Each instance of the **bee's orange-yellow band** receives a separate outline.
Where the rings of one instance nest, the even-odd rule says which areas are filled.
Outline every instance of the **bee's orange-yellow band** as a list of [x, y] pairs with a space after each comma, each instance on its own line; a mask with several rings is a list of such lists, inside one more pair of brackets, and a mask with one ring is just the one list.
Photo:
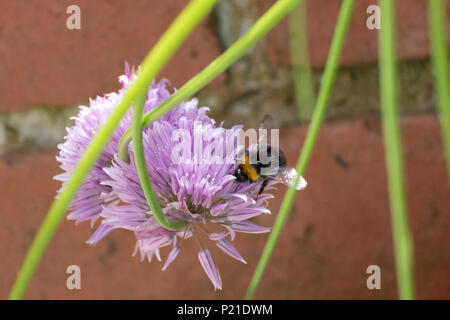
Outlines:
[[259, 176], [260, 177], [258, 173], [255, 169], [250, 163], [249, 158], [249, 156], [245, 156], [244, 160], [243, 169], [244, 173], [251, 179], [249, 180], [255, 181], [259, 180]]

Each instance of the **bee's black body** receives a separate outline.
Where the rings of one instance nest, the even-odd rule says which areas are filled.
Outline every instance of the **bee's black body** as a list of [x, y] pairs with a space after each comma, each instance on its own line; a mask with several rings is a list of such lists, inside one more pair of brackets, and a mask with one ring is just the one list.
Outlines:
[[[252, 182], [263, 181], [260, 189], [257, 195], [260, 195], [264, 190], [268, 183], [268, 181], [274, 178], [276, 174], [272, 175], [261, 175], [261, 168], [267, 168], [271, 167], [271, 162], [267, 163], [263, 163], [260, 158], [259, 151], [258, 149], [256, 157], [257, 161], [254, 165], [250, 163], [250, 158], [249, 153], [247, 150], [244, 159], [244, 163], [239, 165], [235, 170], [234, 175], [236, 178], [236, 182]], [[283, 152], [278, 148], [268, 145], [266, 151], [267, 157], [271, 157], [273, 152], [274, 153], [278, 154], [279, 161], [278, 162], [278, 167], [277, 174], [285, 170], [287, 166], [286, 158]]]

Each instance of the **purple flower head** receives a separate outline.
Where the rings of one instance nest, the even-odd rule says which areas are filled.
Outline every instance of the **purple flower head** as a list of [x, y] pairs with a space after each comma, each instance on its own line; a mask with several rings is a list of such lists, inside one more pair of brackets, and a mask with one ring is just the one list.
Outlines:
[[[266, 193], [259, 194], [262, 182], [237, 182], [234, 173], [238, 165], [235, 161], [227, 161], [217, 149], [226, 150], [229, 146], [227, 137], [238, 132], [242, 128], [237, 126], [227, 130], [206, 115], [208, 108], [199, 108], [197, 100], [193, 99], [180, 105], [144, 129], [143, 138], [146, 163], [155, 193], [164, 214], [170, 220], [180, 220], [186, 222], [186, 227], [175, 231], [164, 228], [154, 216], [148, 204], [141, 186], [134, 160], [132, 143], [129, 147], [130, 163], [122, 161], [118, 156], [118, 142], [125, 131], [131, 127], [132, 110], [127, 113], [70, 207], [69, 219], [75, 219], [77, 223], [83, 221], [101, 219], [101, 223], [88, 242], [95, 244], [116, 228], [131, 230], [137, 239], [134, 254], [140, 253], [141, 259], [150, 261], [155, 257], [161, 261], [160, 249], [167, 246], [172, 248], [163, 266], [163, 271], [180, 255], [184, 241], [195, 236], [200, 243], [199, 260], [204, 270], [216, 289], [222, 289], [221, 278], [210, 251], [200, 240], [200, 233], [206, 233], [209, 240], [216, 242], [217, 247], [236, 260], [247, 263], [232, 244], [237, 232], [252, 233], [265, 233], [271, 229], [254, 224], [251, 219], [263, 213], [271, 213], [267, 208], [267, 200], [274, 196]], [[113, 109], [119, 104], [125, 90], [135, 78], [134, 71], [127, 67], [126, 74], [119, 78], [123, 87], [120, 91], [90, 101], [90, 107], [82, 107], [73, 127], [69, 129], [65, 142], [59, 146], [60, 153], [57, 159], [65, 172], [55, 177], [65, 185], [84, 151], [101, 126], [106, 122]], [[146, 112], [156, 107], [170, 96], [166, 80], [157, 83], [153, 83], [148, 92], [145, 108]], [[240, 147], [233, 145], [229, 154], [235, 159]], [[269, 181], [267, 190], [277, 181]]]
[[[72, 118], [75, 122], [74, 126], [66, 129], [65, 141], [58, 146], [60, 151], [57, 159], [60, 163], [60, 167], [64, 172], [53, 178], [64, 183], [59, 193], [64, 189], [81, 157], [89, 144], [98, 131], [107, 121], [112, 112], [122, 100], [125, 90], [135, 78], [134, 67], [132, 69], [126, 64], [126, 73], [118, 78], [123, 88], [118, 91], [90, 100], [89, 106], [80, 106], [80, 111], [78, 115]], [[117, 153], [119, 140], [125, 131], [131, 127], [132, 121], [132, 111], [130, 110], [121, 121], [111, 140], [106, 147], [69, 208], [71, 212], [67, 218], [71, 220], [76, 220], [76, 224], [90, 219], [92, 224], [98, 219], [103, 207], [118, 200], [110, 187], [100, 184], [109, 177], [104, 171], [111, 163]], [[157, 106], [171, 96], [167, 87], [168, 81], [164, 80], [158, 83], [152, 83], [147, 96], [146, 113]], [[183, 103], [170, 114], [162, 118], [169, 119], [184, 113], [194, 113], [200, 120], [206, 117], [207, 108], [196, 109], [197, 100], [193, 100]]]

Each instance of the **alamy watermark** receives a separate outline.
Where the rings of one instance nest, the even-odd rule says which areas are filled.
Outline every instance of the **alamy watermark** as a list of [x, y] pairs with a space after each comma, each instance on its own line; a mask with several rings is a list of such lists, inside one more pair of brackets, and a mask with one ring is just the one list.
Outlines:
[[367, 267], [366, 272], [366, 273], [371, 275], [367, 278], [366, 285], [369, 290], [377, 289], [380, 290], [381, 288], [381, 270], [379, 266], [377, 265], [371, 265]]
[[81, 270], [79, 266], [77, 265], [69, 265], [66, 270], [66, 274], [67, 274], [71, 275], [67, 277], [66, 281], [66, 285], [67, 289], [72, 290], [76, 289], [79, 290], [81, 289]]
[[72, 30], [77, 29], [81, 29], [81, 10], [79, 6], [77, 5], [71, 5], [67, 7], [66, 12], [69, 15], [66, 20], [66, 25], [67, 29]]
[[377, 5], [371, 5], [367, 7], [366, 12], [366, 13], [371, 15], [366, 19], [366, 25], [369, 30], [380, 29], [381, 29], [381, 14], [380, 7]]
[[[77, 5], [69, 5], [66, 9], [66, 13], [69, 15], [66, 20], [66, 27], [70, 30], [81, 29], [81, 8]], [[367, 6], [366, 13], [370, 15], [366, 21], [366, 25], [369, 30], [377, 29], [377, 30], [381, 29], [381, 11], [379, 6], [374, 4]]]

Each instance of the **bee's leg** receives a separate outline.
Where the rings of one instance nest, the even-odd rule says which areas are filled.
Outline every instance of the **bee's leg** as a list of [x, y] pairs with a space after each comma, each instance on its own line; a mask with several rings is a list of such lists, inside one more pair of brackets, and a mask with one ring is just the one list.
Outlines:
[[235, 182], [236, 186], [233, 192], [234, 194], [236, 192], [239, 186], [239, 182]]
[[268, 180], [263, 180], [263, 183], [262, 183], [258, 193], [256, 197], [256, 201], [261, 193], [262, 195], [262, 193], [266, 187], [268, 183]]

